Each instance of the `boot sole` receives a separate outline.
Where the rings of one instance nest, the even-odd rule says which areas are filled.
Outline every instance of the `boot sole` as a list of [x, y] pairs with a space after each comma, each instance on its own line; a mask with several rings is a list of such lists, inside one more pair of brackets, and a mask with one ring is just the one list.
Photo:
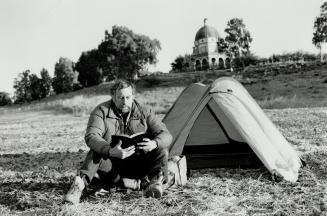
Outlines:
[[150, 189], [149, 189], [145, 191], [145, 197], [147, 197], [160, 198], [162, 196], [162, 192], [160, 190], [152, 189], [154, 188]]

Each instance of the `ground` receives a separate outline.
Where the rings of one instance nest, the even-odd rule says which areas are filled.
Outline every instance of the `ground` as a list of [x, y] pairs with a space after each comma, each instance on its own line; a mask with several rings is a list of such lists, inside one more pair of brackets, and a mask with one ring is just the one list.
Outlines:
[[83, 200], [81, 204], [74, 206], [62, 203], [62, 198], [69, 188], [71, 181], [84, 157], [88, 149], [84, 142], [83, 137], [88, 117], [87, 115], [77, 116], [53, 110], [35, 111], [21, 111], [4, 113], [0, 113], [0, 215], [131, 215], [327, 215], [327, 182], [326, 178], [327, 170], [327, 107], [309, 108], [265, 110], [267, 114], [277, 126], [285, 137], [295, 148], [306, 164], [300, 171], [299, 180], [295, 183], [291, 183], [278, 179], [273, 180], [266, 168], [250, 169], [208, 169], [191, 171], [188, 184], [181, 188], [173, 188], [165, 192], [161, 199], [144, 198], [140, 192], [125, 193], [114, 191], [99, 197], [91, 196]]

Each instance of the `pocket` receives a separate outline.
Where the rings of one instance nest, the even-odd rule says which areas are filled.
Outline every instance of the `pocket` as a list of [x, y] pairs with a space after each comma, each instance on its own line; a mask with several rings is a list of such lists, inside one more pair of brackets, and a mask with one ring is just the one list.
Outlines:
[[133, 134], [141, 132], [145, 132], [147, 129], [147, 127], [145, 121], [141, 119], [130, 119], [130, 121], [128, 127], [129, 131]]

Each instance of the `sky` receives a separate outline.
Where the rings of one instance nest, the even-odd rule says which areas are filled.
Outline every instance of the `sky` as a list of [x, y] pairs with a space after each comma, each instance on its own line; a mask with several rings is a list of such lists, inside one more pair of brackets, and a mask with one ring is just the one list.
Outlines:
[[318, 50], [312, 44], [313, 25], [315, 17], [319, 15], [320, 7], [325, 0], [119, 0], [1, 0], [0, 5], [0, 91], [5, 91], [14, 94], [13, 83], [18, 74], [28, 69], [39, 76], [42, 68], [46, 68], [53, 77], [54, 66], [60, 57], [66, 57], [76, 62], [83, 51], [87, 51], [96, 48], [103, 39], [105, 30], [111, 31], [113, 25], [126, 26], [136, 33], [145, 35], [160, 40], [162, 49], [157, 55], [158, 61], [157, 65], [149, 67], [149, 71], [158, 71], [169, 72], [170, 64], [178, 55], [191, 54], [196, 32], [202, 27], [204, 18], [208, 19], [207, 24], [216, 28], [221, 37], [225, 37], [224, 30], [229, 20], [236, 17], [242, 18], [253, 39], [250, 49], [257, 56], [266, 57], [276, 54], [301, 50], [307, 52], [318, 54]]

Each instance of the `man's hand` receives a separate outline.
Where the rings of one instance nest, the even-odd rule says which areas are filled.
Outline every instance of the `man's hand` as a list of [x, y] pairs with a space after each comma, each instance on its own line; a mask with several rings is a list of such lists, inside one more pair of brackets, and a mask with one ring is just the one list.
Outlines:
[[125, 159], [125, 158], [129, 157], [135, 153], [135, 146], [131, 146], [125, 149], [121, 148], [122, 143], [120, 140], [117, 145], [113, 148], [110, 148], [109, 151], [109, 156], [121, 159]]
[[137, 147], [135, 147], [139, 150], [143, 150], [146, 153], [151, 151], [157, 147], [157, 142], [153, 140], [147, 139], [149, 138], [145, 138], [144, 137], [143, 142], [137, 143]]

